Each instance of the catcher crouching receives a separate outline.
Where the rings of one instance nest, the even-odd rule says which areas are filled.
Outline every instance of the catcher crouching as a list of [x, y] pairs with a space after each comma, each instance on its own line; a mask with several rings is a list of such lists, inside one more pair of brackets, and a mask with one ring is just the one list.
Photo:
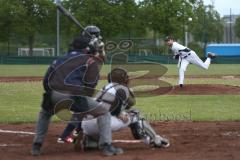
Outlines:
[[[129, 81], [129, 77], [126, 70], [122, 68], [114, 68], [108, 75], [108, 84], [102, 88], [102, 90], [97, 93], [95, 97], [95, 100], [101, 103], [104, 109], [110, 107], [111, 115], [111, 129], [113, 133], [127, 127], [129, 127], [134, 138], [152, 147], [161, 148], [165, 148], [170, 146], [169, 140], [159, 135], [155, 131], [144, 117], [140, 114], [139, 110], [131, 108], [135, 103], [135, 97], [133, 93], [128, 86]], [[97, 119], [88, 114], [78, 126], [75, 130], [66, 137], [60, 137], [58, 140], [59, 143], [70, 142], [74, 142], [77, 150], [81, 149], [85, 151], [89, 149], [99, 148], [99, 130], [98, 123]], [[105, 155], [114, 155], [111, 153], [105, 153]], [[105, 151], [108, 152], [108, 150]]]

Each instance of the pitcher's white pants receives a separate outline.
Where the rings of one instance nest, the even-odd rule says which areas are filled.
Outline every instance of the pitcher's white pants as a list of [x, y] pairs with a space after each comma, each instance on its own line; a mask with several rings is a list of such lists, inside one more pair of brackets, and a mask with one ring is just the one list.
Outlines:
[[179, 74], [179, 84], [184, 84], [184, 74], [187, 68], [190, 63], [194, 64], [202, 68], [207, 70], [211, 62], [211, 59], [209, 58], [208, 57], [204, 63], [197, 55], [194, 51], [189, 52], [191, 53], [188, 57], [184, 58], [180, 58]]
[[[95, 117], [94, 119], [88, 120], [86, 120], [82, 121], [82, 126], [83, 132], [85, 135], [92, 136], [97, 136], [99, 133], [99, 129], [97, 124], [97, 120]], [[121, 120], [114, 116], [111, 116], [111, 126], [110, 126], [112, 131], [117, 131], [128, 126], [131, 122], [129, 119], [128, 122], [125, 123]]]

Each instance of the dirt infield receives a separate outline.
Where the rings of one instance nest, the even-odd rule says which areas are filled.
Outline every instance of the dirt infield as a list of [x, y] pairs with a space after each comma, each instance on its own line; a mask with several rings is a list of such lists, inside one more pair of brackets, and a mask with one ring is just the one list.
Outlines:
[[43, 79], [43, 77], [0, 77], [0, 82], [19, 82], [34, 81], [42, 81]]
[[[240, 122], [154, 122], [153, 125], [157, 132], [170, 139], [171, 145], [169, 148], [153, 149], [143, 144], [128, 144], [118, 143], [115, 145], [123, 147], [125, 151], [123, 155], [121, 155], [110, 157], [103, 157], [98, 150], [94, 150], [82, 153], [74, 151], [72, 144], [57, 144], [56, 141], [57, 137], [65, 126], [63, 123], [55, 123], [50, 125], [48, 136], [43, 147], [44, 149], [44, 154], [40, 157], [34, 157], [30, 156], [30, 152], [33, 135], [10, 133], [4, 133], [0, 132], [0, 160], [10, 160], [21, 159], [28, 160], [32, 159], [51, 160], [56, 160], [69, 159], [73, 160], [77, 159], [86, 160], [93, 160], [91, 159], [100, 160], [106, 159], [123, 160], [146, 160], [150, 159], [155, 160], [226, 160], [232, 160], [239, 159], [240, 153]], [[5, 124], [0, 124], [0, 129], [5, 130], [24, 131], [33, 132], [34, 130], [35, 124], [13, 124], [9, 125]], [[113, 134], [114, 139], [126, 139], [128, 140], [133, 139], [128, 128]]]
[[[121, 155], [110, 157], [103, 157], [98, 150], [94, 150], [82, 153], [74, 151], [73, 144], [60, 144], [56, 143], [57, 138], [64, 128], [66, 124], [64, 123], [53, 123], [50, 125], [49, 132], [43, 147], [44, 151], [43, 155], [40, 157], [31, 157], [30, 152], [33, 135], [25, 133], [4, 133], [8, 130], [15, 131], [34, 132], [35, 124], [0, 124], [0, 160], [13, 160], [17, 159], [30, 160], [34, 159], [49, 160], [58, 160], [69, 159], [73, 160], [77, 159], [86, 160], [113, 160], [151, 160], [220, 160], [237, 160], [240, 156], [240, 122], [154, 122], [152, 124], [156, 131], [170, 140], [171, 144], [170, 148], [164, 148], [154, 149], [141, 143], [136, 144], [118, 143], [115, 145], [122, 147], [125, 151], [123, 155]], [[173, 95], [182, 94], [188, 95], [221, 94], [240, 94], [240, 87], [222, 85], [196, 84], [191, 84], [189, 85], [185, 85], [183, 89], [176, 86], [167, 94]], [[4, 77], [6, 78], [0, 77], [0, 82], [13, 82], [36, 81], [41, 81], [42, 77]], [[121, 139], [130, 140], [134, 140], [128, 128], [113, 134], [113, 139], [117, 140]], [[161, 94], [161, 90], [155, 90], [152, 92]]]
[[[152, 91], [150, 92], [156, 94], [160, 95], [164, 94], [177, 95], [210, 95], [229, 94], [240, 94], [240, 87], [236, 86], [232, 86], [219, 84], [188, 84], [183, 87], [185, 88], [179, 88], [178, 86], [174, 86], [172, 89], [168, 87], [169, 88], [160, 88]], [[0, 82], [25, 82], [42, 81], [42, 77], [0, 77]], [[232, 78], [231, 76], [223, 76], [225, 77], [219, 76], [215, 76], [215, 78]], [[236, 77], [236, 76], [233, 78], [239, 78], [238, 76]]]
[[[43, 77], [31, 76], [18, 76], [16, 77], [12, 76], [10, 77], [0, 77], [0, 82], [17, 82], [34, 81], [42, 81], [43, 79]], [[203, 75], [205, 76], [201, 75], [187, 75], [184, 77], [189, 78], [208, 78], [225, 79], [240, 79], [240, 75], [224, 75], [226, 76], [218, 75]], [[163, 77], [167, 78], [178, 78], [178, 76], [174, 75], [170, 75], [166, 76]], [[99, 79], [104, 80], [108, 79], [107, 78], [106, 76], [103, 76]], [[147, 77], [150, 78], [159, 78], [157, 77]], [[162, 76], [161, 78], [163, 78]]]
[[191, 95], [209, 95], [230, 94], [240, 94], [240, 87], [227, 85], [215, 84], [188, 84], [181, 88], [179, 86], [175, 86], [173, 90], [172, 90], [167, 94], [174, 95], [178, 94]]

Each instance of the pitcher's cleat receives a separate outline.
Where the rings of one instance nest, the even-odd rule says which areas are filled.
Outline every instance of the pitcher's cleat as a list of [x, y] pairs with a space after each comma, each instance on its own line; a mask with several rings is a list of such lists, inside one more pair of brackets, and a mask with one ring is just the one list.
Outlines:
[[211, 52], [208, 52], [208, 58], [212, 58], [210, 59], [216, 58], [216, 54]]

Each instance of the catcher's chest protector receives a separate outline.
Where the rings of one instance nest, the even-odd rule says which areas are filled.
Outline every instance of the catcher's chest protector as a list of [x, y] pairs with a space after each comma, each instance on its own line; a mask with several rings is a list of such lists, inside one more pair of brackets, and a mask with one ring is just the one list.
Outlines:
[[[107, 103], [111, 105], [111, 110], [112, 110], [117, 107], [121, 102], [121, 111], [125, 109], [125, 105], [124, 107], [125, 102], [129, 96], [129, 89], [125, 86], [115, 83], [109, 83], [109, 84], [103, 87], [102, 91], [98, 92], [96, 96], [97, 101], [99, 101]], [[119, 90], [123, 91], [124, 94], [117, 94], [120, 92], [118, 92]]]

